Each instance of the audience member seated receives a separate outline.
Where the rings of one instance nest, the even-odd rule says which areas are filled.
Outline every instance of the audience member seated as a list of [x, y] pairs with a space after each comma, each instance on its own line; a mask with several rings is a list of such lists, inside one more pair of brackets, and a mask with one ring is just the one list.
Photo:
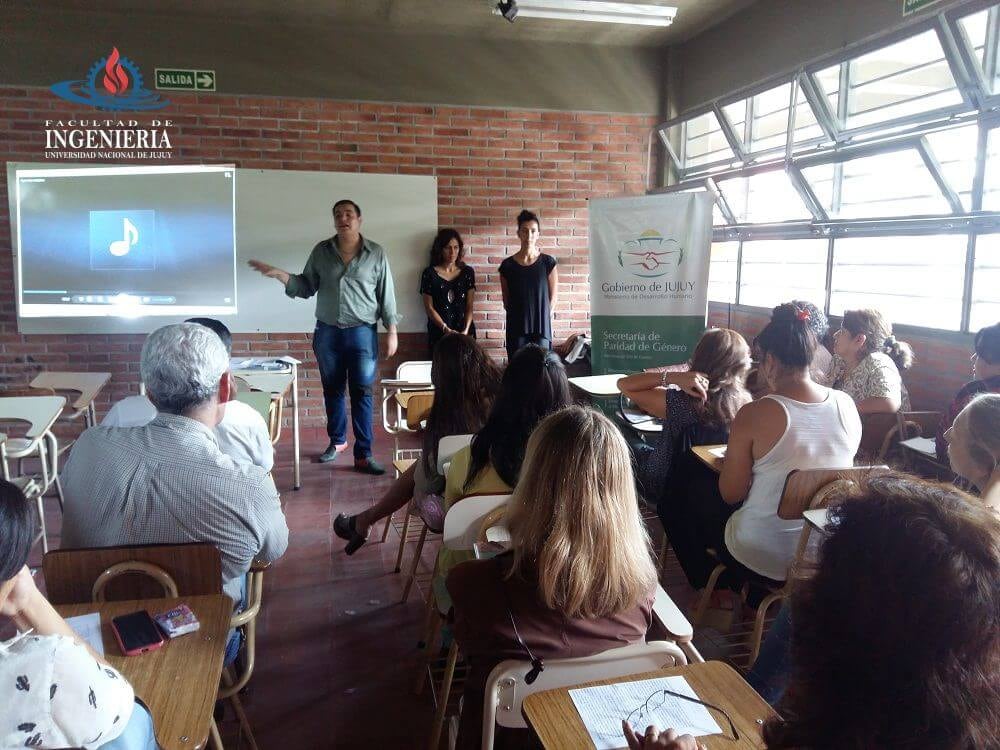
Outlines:
[[[528, 439], [539, 422], [549, 414], [572, 403], [567, 376], [558, 355], [530, 343], [515, 354], [503, 374], [500, 389], [484, 427], [475, 434], [470, 445], [458, 451], [453, 457], [447, 474], [444, 498], [445, 510], [466, 496], [510, 493], [517, 483]], [[441, 581], [454, 564], [470, 558], [470, 554], [441, 548], [438, 561], [438, 577]]]
[[220, 451], [214, 429], [223, 417], [232, 389], [228, 353], [217, 335], [203, 325], [188, 323], [164, 326], [148, 336], [141, 353], [141, 376], [158, 414], [147, 426], [126, 428], [91, 427], [76, 442], [62, 474], [65, 503], [62, 532], [62, 547], [70, 548], [167, 543], [204, 542], [214, 543], [221, 551], [225, 592], [238, 604], [244, 600], [245, 576], [254, 560], [272, 561], [283, 555], [288, 543], [288, 530], [273, 480], [261, 467], [237, 462]]
[[664, 420], [664, 428], [654, 449], [637, 447], [637, 463], [640, 486], [647, 501], [656, 505], [666, 533], [691, 585], [698, 590], [705, 586], [714, 564], [705, 554], [702, 542], [714, 529], [721, 530], [732, 511], [719, 497], [717, 474], [702, 463], [690, 450], [692, 446], [728, 443], [730, 426], [738, 411], [751, 400], [744, 380], [750, 364], [749, 347], [741, 335], [729, 329], [711, 329], [701, 337], [691, 358], [689, 372], [638, 373], [618, 381], [619, 389], [644, 411]]
[[101, 748], [105, 750], [156, 750], [151, 715], [137, 702], [130, 683], [83, 642], [39, 591], [26, 564], [35, 535], [33, 507], [15, 485], [0, 479], [0, 616], [12, 619], [20, 634], [0, 644], [0, 682], [3, 686], [4, 706], [0, 711], [0, 748]]
[[[809, 313], [808, 323], [817, 339], [817, 348], [810, 366], [810, 374], [815, 383], [822, 385], [829, 385], [833, 374], [833, 356], [828, 347], [832, 347], [832, 342], [828, 342], [830, 336], [828, 319], [821, 309], [808, 301], [794, 300], [790, 303]], [[769, 392], [767, 383], [760, 375], [758, 367], [760, 358], [760, 353], [755, 340], [752, 351], [754, 365], [747, 377], [747, 387], [753, 399], [757, 400]]]
[[944, 461], [948, 459], [948, 444], [945, 438], [945, 431], [951, 426], [959, 412], [977, 395], [983, 393], [1000, 393], [1000, 322], [982, 329], [977, 333], [974, 342], [974, 353], [972, 357], [972, 380], [964, 385], [955, 396], [941, 422], [936, 439], [937, 456]]
[[[214, 429], [220, 450], [239, 462], [250, 462], [269, 472], [273, 468], [274, 452], [267, 425], [259, 412], [249, 405], [235, 399], [235, 389], [227, 405], [222, 420]], [[100, 424], [107, 427], [136, 427], [145, 426], [155, 418], [157, 411], [147, 396], [136, 395], [127, 397], [113, 405]], [[232, 345], [231, 331], [221, 322], [210, 318], [192, 318], [185, 322], [204, 325], [212, 330], [219, 336], [226, 348], [227, 354], [231, 355]]]
[[338, 536], [349, 541], [344, 550], [349, 556], [363, 545], [373, 524], [402, 508], [413, 498], [419, 501], [429, 495], [442, 495], [446, 480], [437, 470], [438, 443], [445, 436], [475, 433], [483, 427], [499, 385], [500, 370], [473, 337], [455, 333], [442, 336], [434, 348], [431, 373], [431, 380], [435, 390], [434, 399], [423, 435], [423, 448], [420, 458], [396, 480], [376, 504], [354, 516], [339, 514], [334, 521], [334, 529]]
[[[768, 750], [811, 748], [950, 748], [968, 750], [997, 746], [997, 707], [1000, 703], [1000, 538], [1000, 523], [996, 515], [953, 488], [898, 475], [872, 477], [859, 495], [831, 511], [832, 530], [822, 543], [817, 571], [799, 583], [791, 600], [791, 684], [762, 733]], [[629, 739], [630, 748], [695, 748], [693, 738], [681, 744]]]
[[840, 329], [834, 335], [834, 364], [833, 387], [850, 395], [855, 400], [859, 414], [880, 413], [894, 413], [900, 410], [909, 410], [909, 399], [899, 371], [908, 369], [913, 361], [913, 350], [907, 343], [898, 341], [892, 333], [892, 326], [879, 311], [871, 309], [845, 311]]
[[[466, 562], [451, 570], [446, 585], [453, 601], [454, 635], [469, 664], [457, 748], [480, 748], [485, 681], [495, 665], [506, 659], [530, 660], [543, 669], [542, 660], [587, 656], [642, 640], [649, 628], [657, 581], [647, 533], [639, 513], [629, 450], [617, 427], [601, 413], [573, 405], [547, 417], [531, 435], [520, 481], [504, 514], [511, 537], [512, 551], [491, 559]], [[504, 737], [503, 747], [533, 746], [529, 737]]]
[[760, 369], [772, 393], [741, 408], [734, 421], [718, 486], [725, 503], [742, 505], [725, 524], [724, 545], [720, 528], [714, 538], [701, 539], [705, 546], [712, 546], [739, 578], [742, 567], [772, 581], [783, 581], [794, 555], [802, 526], [801, 519], [783, 521], [776, 515], [785, 480], [790, 472], [797, 469], [851, 466], [861, 438], [861, 423], [856, 406], [847, 394], [816, 384], [808, 371], [818, 342], [809, 324], [810, 313], [788, 302], [775, 308], [770, 322], [757, 338], [763, 357]]
[[952, 470], [977, 488], [986, 504], [994, 510], [1000, 513], [1000, 394], [991, 394], [978, 395], [959, 413], [945, 435], [948, 446], [947, 450]]

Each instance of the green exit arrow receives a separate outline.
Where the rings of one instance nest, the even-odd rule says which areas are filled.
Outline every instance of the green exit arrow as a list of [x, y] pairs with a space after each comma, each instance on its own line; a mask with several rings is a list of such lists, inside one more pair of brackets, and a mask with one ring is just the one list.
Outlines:
[[203, 71], [196, 71], [195, 81], [196, 85], [196, 90], [207, 91], [213, 91], [216, 89], [215, 76], [215, 71]]

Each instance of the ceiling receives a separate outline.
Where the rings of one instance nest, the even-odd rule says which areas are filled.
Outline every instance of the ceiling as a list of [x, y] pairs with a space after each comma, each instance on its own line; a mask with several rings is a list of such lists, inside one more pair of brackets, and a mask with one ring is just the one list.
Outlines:
[[532, 39], [541, 42], [566, 42], [634, 46], [662, 46], [684, 41], [751, 4], [755, 0], [641, 0], [642, 4], [675, 6], [679, 9], [674, 23], [666, 28], [528, 18], [519, 18], [512, 24], [490, 13], [496, 0], [280, 0], [211, 0], [158, 0], [153, 7], [131, 0], [15, 0], [6, 4], [42, 13], [67, 9], [102, 13], [196, 18], [204, 17], [259, 24], [278, 24], [289, 27], [326, 24], [363, 29], [388, 29], [400, 33], [443, 35], [459, 34], [485, 40]]

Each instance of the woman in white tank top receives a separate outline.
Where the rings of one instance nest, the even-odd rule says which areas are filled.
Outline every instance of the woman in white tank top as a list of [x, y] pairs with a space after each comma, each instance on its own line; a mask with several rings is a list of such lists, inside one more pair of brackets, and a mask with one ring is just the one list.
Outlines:
[[770, 383], [772, 394], [741, 408], [732, 426], [725, 462], [719, 479], [722, 498], [730, 504], [743, 503], [726, 524], [723, 557], [771, 580], [784, 580], [795, 552], [803, 523], [801, 519], [785, 521], [776, 515], [787, 474], [796, 469], [851, 467], [861, 439], [861, 422], [854, 402], [847, 394], [816, 384], [811, 378], [809, 370], [817, 342], [808, 326], [809, 312], [789, 303], [774, 309], [771, 321], [757, 339], [763, 358], [759, 370]]

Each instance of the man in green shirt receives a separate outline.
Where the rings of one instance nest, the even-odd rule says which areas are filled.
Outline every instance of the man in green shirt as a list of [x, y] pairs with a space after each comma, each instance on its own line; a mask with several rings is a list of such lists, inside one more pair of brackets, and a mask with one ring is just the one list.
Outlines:
[[329, 445], [319, 460], [324, 463], [332, 461], [347, 447], [346, 430], [345, 386], [349, 388], [353, 429], [355, 470], [380, 476], [385, 470], [371, 456], [373, 405], [372, 393], [378, 357], [377, 321], [381, 320], [388, 333], [387, 356], [392, 357], [397, 349], [397, 314], [393, 281], [387, 257], [382, 247], [361, 236], [361, 209], [353, 200], [342, 199], [332, 206], [336, 235], [317, 244], [312, 251], [301, 274], [293, 274], [257, 260], [248, 262], [257, 271], [282, 283], [288, 296], [307, 298], [317, 294], [316, 313], [317, 321], [313, 339], [313, 348], [320, 370], [328, 422]]

